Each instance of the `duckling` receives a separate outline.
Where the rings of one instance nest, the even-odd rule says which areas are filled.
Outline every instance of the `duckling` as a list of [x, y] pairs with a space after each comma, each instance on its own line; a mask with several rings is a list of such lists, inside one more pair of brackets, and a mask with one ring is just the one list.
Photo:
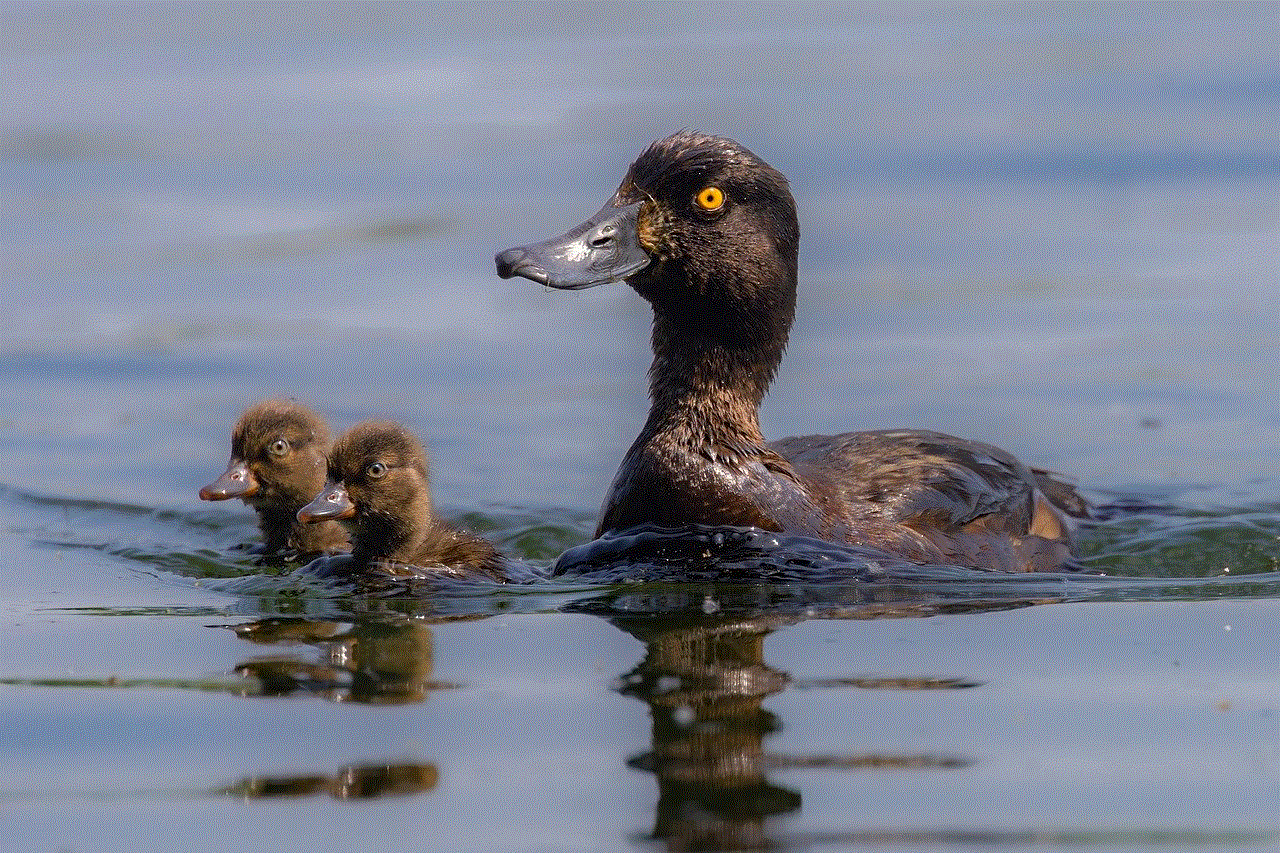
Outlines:
[[368, 420], [351, 428], [334, 443], [328, 462], [329, 482], [310, 503], [296, 511], [299, 522], [319, 524], [331, 519], [347, 519], [352, 531], [351, 565], [344, 571], [360, 574], [370, 570], [405, 577], [440, 575], [486, 578], [497, 581], [506, 580], [505, 559], [489, 541], [446, 526], [434, 513], [430, 490], [428, 464], [424, 450], [410, 431], [398, 423]]
[[255, 509], [264, 542], [254, 552], [270, 555], [296, 553], [301, 557], [347, 550], [347, 534], [341, 524], [333, 521], [309, 526], [298, 522], [296, 514], [324, 485], [330, 433], [324, 419], [307, 407], [289, 400], [267, 400], [246, 409], [232, 431], [231, 457], [226, 470], [218, 479], [202, 488], [199, 493], [201, 500], [216, 501], [238, 498]]
[[637, 526], [736, 525], [877, 548], [914, 561], [1014, 571], [1056, 571], [1070, 566], [1072, 513], [1085, 505], [1072, 488], [1046, 472], [1033, 471], [1006, 452], [990, 445], [925, 430], [892, 430], [795, 437], [767, 443], [760, 432], [758, 410], [783, 355], [795, 312], [799, 232], [795, 204], [784, 176], [738, 142], [724, 138], [684, 131], [653, 143], [631, 166], [616, 193], [593, 218], [558, 238], [503, 251], [495, 257], [499, 277], [521, 276], [554, 288], [575, 290], [623, 280], [652, 305], [653, 319], [649, 417], [625, 457], [603, 504], [596, 536]]

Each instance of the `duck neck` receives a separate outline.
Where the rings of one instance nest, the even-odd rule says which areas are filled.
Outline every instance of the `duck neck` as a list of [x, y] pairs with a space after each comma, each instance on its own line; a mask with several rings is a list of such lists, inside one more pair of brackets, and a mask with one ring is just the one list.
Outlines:
[[266, 553], [273, 553], [291, 547], [295, 547], [295, 541], [302, 532], [303, 525], [298, 522], [294, 512], [290, 512], [288, 508], [281, 508], [260, 505], [256, 508], [258, 516], [258, 526], [264, 540], [264, 549]]
[[656, 311], [653, 333], [654, 360], [650, 369], [650, 413], [642, 436], [669, 435], [692, 451], [713, 455], [725, 452], [732, 456], [755, 455], [765, 444], [759, 427], [759, 409], [785, 349], [790, 316], [776, 328], [752, 327], [748, 319], [721, 315], [714, 317], [691, 315], [675, 317]]
[[420, 495], [406, 506], [397, 508], [395, 513], [364, 512], [360, 514], [353, 539], [352, 556], [359, 565], [379, 560], [407, 563], [412, 563], [436, 525], [430, 499]]
[[308, 523], [299, 522], [293, 505], [299, 507], [307, 503], [305, 498], [283, 507], [269, 506], [258, 506], [259, 527], [264, 540], [264, 552], [271, 553], [287, 550], [308, 554], [342, 549], [346, 541], [346, 534], [341, 524], [335, 521]]
[[346, 530], [339, 521], [324, 521], [312, 523], [299, 523], [295, 517], [288, 543], [288, 547], [306, 554], [345, 550], [347, 539]]

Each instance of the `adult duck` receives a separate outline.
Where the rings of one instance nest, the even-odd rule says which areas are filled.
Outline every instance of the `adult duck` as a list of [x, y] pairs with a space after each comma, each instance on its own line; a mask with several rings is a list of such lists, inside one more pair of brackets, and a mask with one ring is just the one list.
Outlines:
[[325, 485], [327, 452], [331, 436], [325, 420], [313, 410], [291, 400], [268, 400], [246, 408], [232, 430], [230, 462], [222, 475], [199, 491], [201, 500], [216, 501], [238, 498], [255, 510], [264, 542], [253, 550], [266, 555], [288, 556], [300, 558], [347, 550], [347, 533], [338, 522], [312, 525], [300, 524], [295, 515]]
[[374, 574], [390, 578], [445, 577], [469, 577], [501, 581], [506, 579], [505, 560], [491, 542], [448, 526], [435, 514], [431, 497], [428, 462], [422, 446], [409, 430], [396, 422], [366, 421], [351, 428], [335, 442], [329, 455], [328, 484], [308, 504], [297, 511], [297, 518], [304, 523], [320, 523], [341, 518], [351, 525], [352, 552], [350, 562], [335, 560], [321, 567], [333, 567], [350, 575]]
[[757, 412], [783, 354], [795, 311], [799, 231], [795, 205], [785, 177], [734, 140], [682, 131], [652, 144], [632, 165], [616, 193], [594, 217], [558, 238], [503, 251], [495, 257], [499, 277], [521, 276], [554, 288], [575, 290], [622, 279], [650, 303], [654, 312], [649, 418], [623, 461], [603, 505], [596, 536], [642, 525], [676, 527], [687, 524], [747, 526], [878, 548], [910, 560], [1016, 571], [1060, 571], [1072, 553], [1069, 514], [1084, 511], [1084, 503], [1068, 484], [1030, 469], [1007, 452], [986, 444], [923, 430], [871, 431], [764, 441]]

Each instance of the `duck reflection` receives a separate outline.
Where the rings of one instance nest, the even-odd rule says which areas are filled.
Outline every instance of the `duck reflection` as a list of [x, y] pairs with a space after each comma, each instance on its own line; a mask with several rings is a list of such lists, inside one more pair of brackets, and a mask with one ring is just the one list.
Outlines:
[[620, 626], [646, 643], [646, 658], [620, 680], [619, 691], [649, 704], [652, 722], [652, 749], [629, 760], [629, 765], [655, 774], [659, 787], [653, 838], [666, 841], [671, 849], [760, 849], [765, 838], [764, 825], [768, 817], [800, 809], [801, 793], [767, 780], [764, 739], [781, 728], [779, 717], [762, 707], [763, 699], [786, 688], [788, 675], [763, 663], [763, 643], [768, 630], [735, 623], [698, 628], [638, 623]]
[[433, 635], [430, 623], [406, 617], [403, 621], [365, 621], [350, 623], [275, 617], [226, 627], [242, 638], [263, 645], [285, 644], [310, 647], [314, 651], [306, 657], [296, 653], [257, 656], [235, 666], [236, 674], [257, 682], [256, 693], [266, 696], [308, 694], [332, 701], [387, 705], [421, 703], [431, 692], [458, 686], [433, 680]]
[[779, 840], [770, 836], [770, 819], [801, 809], [802, 792], [770, 781], [769, 772], [789, 768], [874, 769], [957, 768], [972, 763], [965, 756], [918, 754], [789, 755], [765, 751], [764, 742], [783, 728], [782, 719], [762, 706], [765, 699], [788, 688], [955, 689], [976, 686], [977, 682], [960, 679], [898, 678], [859, 678], [800, 681], [764, 662], [764, 639], [778, 626], [797, 619], [753, 618], [687, 621], [646, 619], [611, 620], [647, 645], [644, 659], [619, 681], [618, 691], [649, 704], [652, 722], [652, 749], [630, 759], [628, 765], [654, 774], [660, 787], [652, 836], [672, 850], [754, 850], [772, 848]]

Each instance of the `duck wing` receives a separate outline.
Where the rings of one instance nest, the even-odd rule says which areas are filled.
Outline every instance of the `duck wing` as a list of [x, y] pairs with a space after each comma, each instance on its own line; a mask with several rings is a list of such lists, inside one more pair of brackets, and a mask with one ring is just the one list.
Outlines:
[[774, 441], [769, 447], [785, 459], [815, 494], [846, 509], [855, 519], [873, 516], [891, 523], [906, 524], [917, 521], [944, 529], [957, 529], [996, 512], [1008, 517], [1010, 527], [1025, 531], [1030, 522], [1036, 482], [1033, 474], [1012, 455], [992, 446], [931, 431], [911, 430], [851, 432], [833, 436], [801, 436]]
[[1057, 509], [1073, 519], [1086, 520], [1097, 518], [1097, 512], [1094, 505], [1078, 491], [1074, 484], [1059, 473], [1034, 467], [1030, 469], [1037, 486], [1046, 499]]
[[1089, 505], [1072, 486], [1049, 472], [1032, 470], [1003, 450], [987, 444], [930, 431], [892, 430], [790, 438], [773, 443], [769, 447], [790, 465], [828, 518], [840, 520], [824, 534], [829, 538], [871, 544], [913, 560], [933, 560], [1010, 571], [1059, 571], [1070, 567], [1072, 517], [1088, 517]]

